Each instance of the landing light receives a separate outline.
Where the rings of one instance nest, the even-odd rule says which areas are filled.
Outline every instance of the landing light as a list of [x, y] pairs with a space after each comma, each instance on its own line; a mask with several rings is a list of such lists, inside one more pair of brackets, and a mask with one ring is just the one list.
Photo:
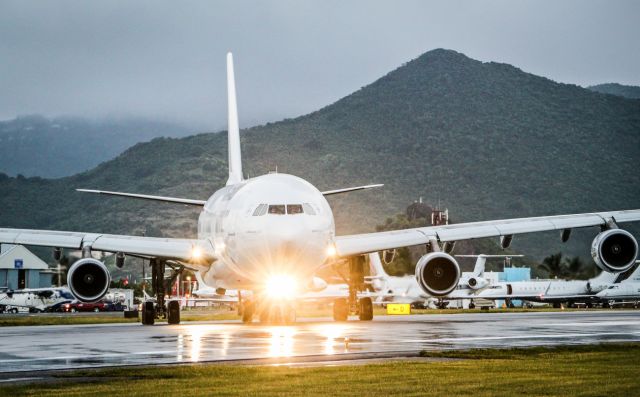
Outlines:
[[194, 260], [198, 260], [202, 258], [203, 253], [201, 248], [197, 246], [194, 246], [192, 249], [191, 254], [191, 258]]
[[294, 297], [297, 289], [297, 283], [294, 277], [286, 275], [275, 275], [268, 278], [265, 284], [265, 291], [268, 296], [272, 298], [290, 298]]
[[326, 252], [327, 256], [332, 257], [333, 257], [337, 254], [335, 246], [332, 244], [327, 247]]

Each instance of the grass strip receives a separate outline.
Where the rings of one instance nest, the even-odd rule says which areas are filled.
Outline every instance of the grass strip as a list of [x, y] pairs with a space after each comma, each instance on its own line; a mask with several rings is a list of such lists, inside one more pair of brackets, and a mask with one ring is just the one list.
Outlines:
[[378, 364], [303, 368], [231, 365], [195, 365], [125, 368], [78, 371], [64, 374], [61, 382], [20, 386], [0, 386], [0, 395], [25, 396], [59, 395], [70, 396], [98, 396], [109, 395], [148, 396], [168, 395], [211, 396], [307, 396], [352, 395], [383, 396], [393, 395], [414, 396], [450, 396], [454, 395], [495, 396], [625, 396], [636, 395], [640, 385], [638, 358], [640, 354], [640, 343], [548, 348], [424, 352], [424, 356], [455, 357], [465, 360], [440, 362], [397, 361]]

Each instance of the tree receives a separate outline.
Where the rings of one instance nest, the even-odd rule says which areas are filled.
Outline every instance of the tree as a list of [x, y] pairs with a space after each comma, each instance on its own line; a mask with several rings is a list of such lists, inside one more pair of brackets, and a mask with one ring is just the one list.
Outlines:
[[563, 262], [563, 256], [561, 252], [553, 254], [545, 258], [540, 266], [543, 269], [548, 273], [550, 277], [562, 278], [566, 275], [566, 271]]

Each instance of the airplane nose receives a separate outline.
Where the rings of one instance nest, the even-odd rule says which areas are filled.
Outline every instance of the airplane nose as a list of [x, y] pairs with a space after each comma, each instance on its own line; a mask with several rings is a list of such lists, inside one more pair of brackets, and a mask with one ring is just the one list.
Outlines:
[[305, 263], [309, 258], [318, 256], [318, 250], [322, 250], [322, 243], [317, 236], [301, 224], [292, 224], [277, 230], [273, 230], [269, 237], [269, 250], [271, 256], [279, 266], [290, 266], [296, 268]]

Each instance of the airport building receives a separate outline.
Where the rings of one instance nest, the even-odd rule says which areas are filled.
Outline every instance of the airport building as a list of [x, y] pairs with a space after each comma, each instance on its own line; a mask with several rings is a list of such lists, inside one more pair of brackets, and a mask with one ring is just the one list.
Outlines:
[[55, 272], [50, 269], [47, 264], [23, 246], [19, 245], [0, 244], [0, 289], [46, 288], [52, 286], [52, 279]]

